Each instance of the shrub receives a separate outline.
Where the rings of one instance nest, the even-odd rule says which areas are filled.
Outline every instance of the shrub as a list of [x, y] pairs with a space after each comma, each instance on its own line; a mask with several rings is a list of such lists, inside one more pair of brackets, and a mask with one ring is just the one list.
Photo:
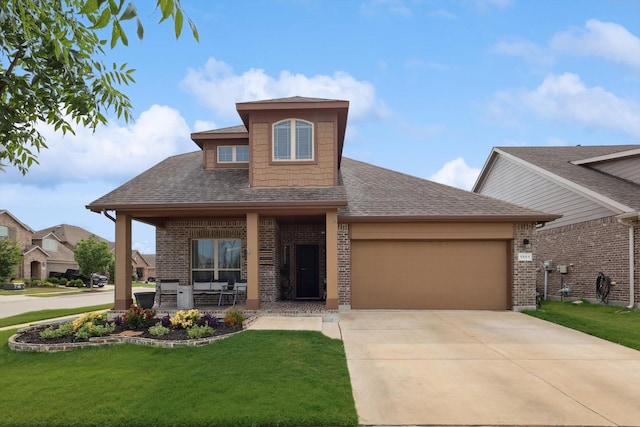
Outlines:
[[167, 327], [165, 328], [169, 328], [172, 326], [171, 319], [171, 318], [168, 314], [163, 317], [162, 316], [161, 322], [162, 326]]
[[65, 278], [59, 278], [58, 281], [59, 279], [59, 284], [63, 286], [67, 286], [67, 283], [69, 281]]
[[60, 278], [55, 277], [52, 277], [48, 278], [46, 283], [49, 283], [56, 286], [60, 284]]
[[73, 330], [77, 331], [85, 324], [90, 323], [94, 324], [98, 323], [102, 323], [106, 320], [107, 314], [106, 312], [89, 312], [91, 313], [86, 313], [82, 315], [76, 319], [72, 322]]
[[103, 336], [111, 334], [115, 328], [115, 323], [100, 324], [96, 324], [92, 322], [87, 322], [82, 325], [75, 333], [76, 337], [86, 339], [96, 336]]
[[75, 331], [71, 322], [67, 322], [59, 325], [58, 327], [54, 326], [50, 326], [41, 332], [40, 333], [40, 337], [47, 339], [51, 339], [63, 337], [72, 335]]
[[243, 314], [241, 310], [236, 308], [230, 308], [225, 314], [224, 321], [227, 326], [232, 327], [241, 326], [244, 320]]
[[167, 334], [171, 331], [170, 330], [169, 328], [162, 325], [163, 324], [159, 322], [149, 328], [150, 333], [155, 336], [162, 336]]
[[199, 310], [195, 309], [192, 309], [188, 311], [180, 310], [170, 319], [172, 326], [185, 329], [189, 328], [194, 325], [199, 321], [201, 316]]
[[215, 331], [212, 327], [204, 325], [205, 326], [194, 326], [188, 329], [187, 332], [188, 337], [194, 339], [202, 338], [215, 335]]
[[123, 317], [124, 322], [132, 329], [141, 329], [150, 327], [153, 318], [157, 312], [153, 309], [143, 309], [134, 304], [126, 312]]
[[77, 288], [81, 288], [85, 286], [84, 282], [80, 279], [75, 279], [71, 281], [72, 285], [70, 286], [74, 286]]
[[210, 313], [205, 313], [201, 318], [199, 322], [200, 327], [201, 326], [208, 326], [214, 328], [218, 326], [218, 319]]

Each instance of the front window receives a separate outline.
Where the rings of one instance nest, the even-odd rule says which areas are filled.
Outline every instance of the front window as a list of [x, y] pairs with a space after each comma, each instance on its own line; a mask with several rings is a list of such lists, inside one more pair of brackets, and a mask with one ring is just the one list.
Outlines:
[[313, 160], [313, 127], [312, 123], [301, 120], [291, 119], [277, 123], [273, 127], [273, 160], [277, 161], [284, 160]]
[[237, 239], [196, 239], [192, 241], [192, 281], [207, 281], [220, 280], [225, 281], [232, 278], [239, 282], [241, 275], [241, 240]]
[[58, 243], [55, 239], [47, 238], [43, 240], [43, 248], [44, 250], [53, 251], [57, 251], [58, 247]]
[[230, 163], [249, 162], [249, 147], [245, 145], [246, 146], [219, 146], [217, 150], [217, 157], [218, 163]]
[[9, 228], [6, 226], [0, 225], [0, 240], [3, 239], [8, 238], [9, 236]]

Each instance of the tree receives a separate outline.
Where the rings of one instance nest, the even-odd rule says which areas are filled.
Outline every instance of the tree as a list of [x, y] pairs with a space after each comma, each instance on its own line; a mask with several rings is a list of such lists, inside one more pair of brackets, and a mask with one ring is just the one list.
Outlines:
[[0, 239], [0, 279], [11, 277], [14, 273], [14, 268], [22, 261], [23, 257], [22, 251], [16, 241], [7, 238], [3, 239]]
[[[98, 125], [107, 123], [105, 115], [110, 111], [115, 112], [118, 119], [131, 120], [131, 101], [117, 86], [134, 83], [133, 70], [125, 64], [106, 65], [104, 61], [106, 40], [102, 36], [111, 24], [110, 48], [114, 48], [119, 42], [127, 47], [128, 39], [122, 22], [136, 18], [138, 39], [143, 39], [144, 29], [135, 6], [131, 1], [126, 4], [124, 0], [4, 0], [0, 4], [0, 118], [0, 171], [9, 164], [25, 174], [37, 159], [37, 152], [47, 148], [46, 141], [37, 128], [38, 124], [43, 123], [53, 126], [55, 130], [74, 133], [73, 124], [80, 124], [94, 130]], [[179, 0], [156, 0], [155, 4], [161, 15], [160, 22], [172, 18], [176, 37], [180, 37], [185, 17]], [[187, 18], [195, 40], [200, 39], [195, 24]]]
[[78, 263], [81, 274], [85, 276], [89, 277], [94, 273], [100, 273], [106, 271], [110, 263], [113, 259], [113, 255], [110, 251], [107, 243], [103, 241], [97, 241], [95, 235], [91, 235], [88, 239], [82, 240], [77, 243], [74, 252], [74, 260]]

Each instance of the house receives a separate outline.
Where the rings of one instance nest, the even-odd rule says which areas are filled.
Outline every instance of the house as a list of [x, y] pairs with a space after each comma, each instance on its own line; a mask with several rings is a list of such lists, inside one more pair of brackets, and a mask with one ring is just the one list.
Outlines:
[[419, 309], [516, 309], [535, 306], [535, 267], [523, 243], [534, 236], [536, 226], [558, 217], [343, 157], [349, 101], [294, 97], [235, 104], [242, 125], [190, 134], [199, 150], [170, 157], [88, 205], [87, 209], [108, 215], [115, 210], [116, 230], [116, 275], [115, 310], [126, 309], [131, 303], [131, 278], [126, 272], [126, 261], [131, 258], [131, 224], [133, 220], [156, 226], [156, 273], [158, 278], [177, 279], [185, 286], [202, 280], [247, 280], [246, 308], [252, 310], [284, 300], [324, 300], [326, 310], [380, 308]]
[[10, 239], [16, 241], [18, 245], [23, 250], [23, 259], [21, 264], [16, 267], [15, 277], [20, 278], [41, 279], [46, 278], [46, 272], [47, 260], [51, 257], [42, 247], [33, 243], [32, 238], [35, 231], [19, 220], [7, 210], [0, 210], [0, 239]]
[[612, 146], [512, 147], [497, 147], [493, 149], [472, 191], [533, 209], [557, 214], [563, 216], [540, 226], [532, 243], [537, 260], [537, 288], [549, 298], [558, 297], [561, 286], [570, 288], [573, 296], [596, 300], [595, 283], [599, 272], [606, 274], [616, 283], [608, 300], [613, 303], [636, 306], [640, 303], [639, 275], [637, 271], [640, 257], [640, 240], [638, 224], [640, 220], [640, 145], [617, 145]]

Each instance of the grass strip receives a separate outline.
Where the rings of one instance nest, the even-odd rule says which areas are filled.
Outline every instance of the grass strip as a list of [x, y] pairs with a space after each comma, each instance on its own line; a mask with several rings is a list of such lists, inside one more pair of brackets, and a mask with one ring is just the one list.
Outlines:
[[57, 295], [64, 294], [74, 293], [78, 292], [78, 288], [72, 287], [67, 288], [63, 287], [35, 287], [31, 288], [26, 288], [22, 290], [0, 290], [0, 296], [8, 296], [23, 295], [36, 296], [49, 294], [57, 296]]
[[574, 304], [572, 302], [544, 301], [540, 310], [523, 311], [526, 314], [586, 333], [633, 349], [640, 350], [640, 311], [627, 309], [623, 307], [602, 305], [585, 302]]
[[9, 326], [35, 322], [54, 318], [61, 317], [93, 311], [108, 309], [113, 308], [113, 303], [108, 303], [106, 304], [74, 308], [50, 309], [28, 312], [3, 318], [0, 318], [0, 327], [5, 327]]
[[201, 426], [357, 426], [357, 418], [342, 341], [331, 339], [318, 332], [306, 331], [255, 331], [249, 330], [206, 346], [168, 349], [128, 345], [82, 349], [63, 353], [24, 353], [11, 351], [5, 343], [12, 332], [0, 332], [0, 388], [5, 396], [0, 403], [3, 424], [15, 426]]

